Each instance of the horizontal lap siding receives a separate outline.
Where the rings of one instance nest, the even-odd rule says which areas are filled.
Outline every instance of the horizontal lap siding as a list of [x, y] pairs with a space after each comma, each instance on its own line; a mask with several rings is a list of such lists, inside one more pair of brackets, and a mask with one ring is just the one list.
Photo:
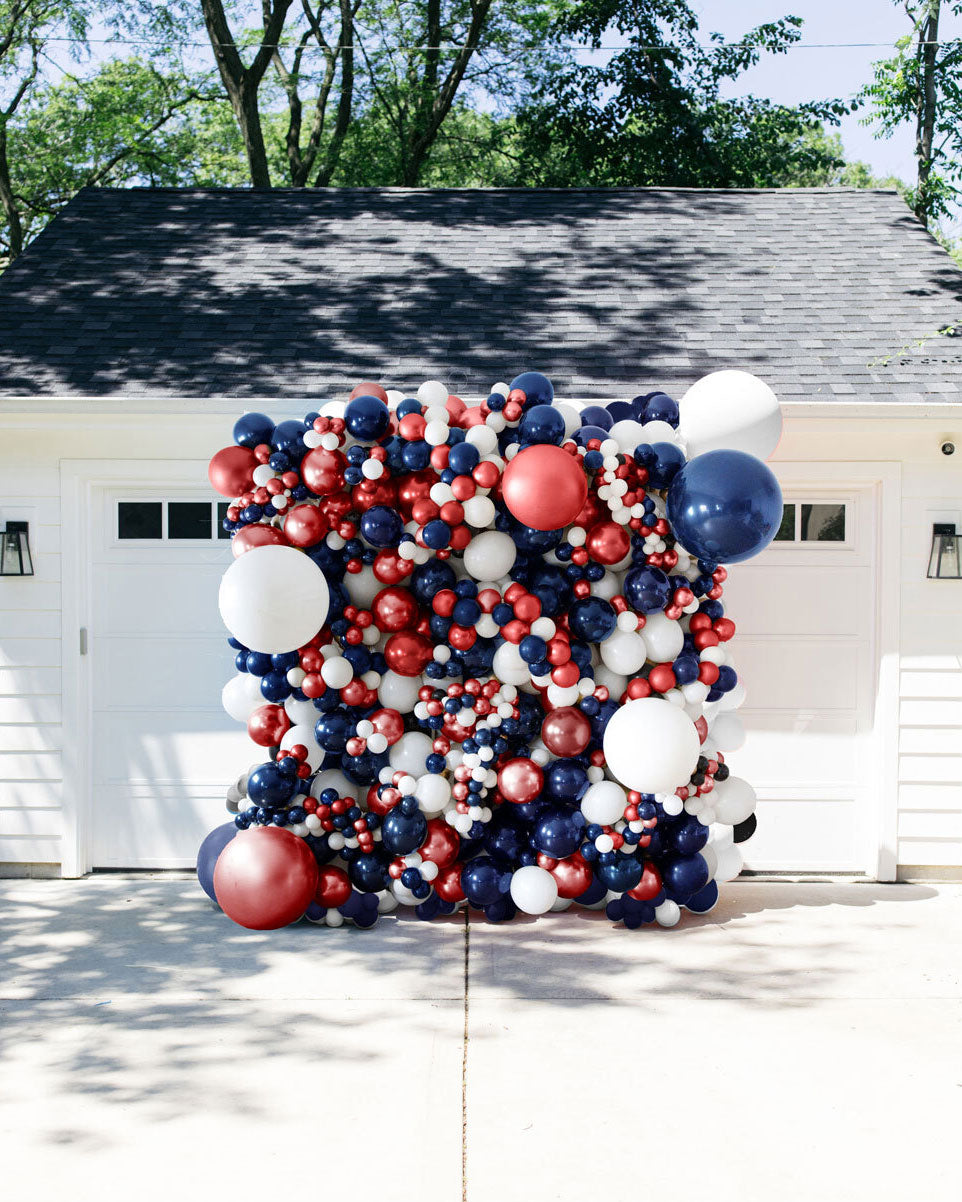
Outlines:
[[41, 464], [26, 448], [18, 455], [18, 431], [7, 431], [0, 463], [0, 526], [11, 520], [28, 520], [35, 573], [31, 579], [0, 579], [0, 861], [31, 863], [58, 863], [61, 857], [63, 750], [61, 699], [61, 581], [59, 471], [56, 462]]

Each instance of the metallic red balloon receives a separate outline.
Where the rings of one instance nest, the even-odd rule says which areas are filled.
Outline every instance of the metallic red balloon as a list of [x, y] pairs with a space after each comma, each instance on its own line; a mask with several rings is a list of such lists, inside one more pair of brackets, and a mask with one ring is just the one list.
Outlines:
[[606, 521], [593, 526], [588, 533], [585, 545], [589, 555], [599, 563], [609, 565], [617, 563], [626, 557], [630, 549], [630, 539], [626, 527], [612, 521]]
[[277, 527], [258, 523], [241, 527], [231, 538], [231, 551], [235, 558], [256, 547], [268, 545], [290, 546], [289, 541], [283, 531]]
[[541, 737], [546, 746], [555, 756], [572, 757], [580, 754], [587, 746], [591, 736], [591, 724], [586, 715], [577, 707], [568, 706], [550, 710], [542, 722]]
[[319, 507], [309, 504], [300, 504], [290, 510], [284, 522], [284, 532], [290, 542], [296, 547], [311, 547], [320, 542], [330, 530], [329, 523]]
[[498, 786], [502, 794], [509, 802], [524, 803], [534, 800], [541, 792], [544, 781], [543, 771], [540, 766], [531, 759], [523, 758], [516, 758], [505, 764], [498, 773]]
[[397, 495], [399, 507], [406, 521], [411, 520], [413, 505], [419, 500], [428, 498], [432, 486], [439, 482], [439, 476], [432, 469], [425, 469], [402, 477], [398, 485]]
[[381, 590], [374, 598], [370, 608], [378, 629], [385, 632], [396, 632], [410, 629], [417, 625], [419, 617], [419, 608], [416, 600], [409, 589], [393, 586]]
[[387, 405], [388, 401], [388, 395], [384, 388], [376, 382], [367, 381], [359, 384], [352, 390], [349, 396], [349, 400], [359, 396], [375, 396]]
[[405, 559], [395, 552], [388, 550], [378, 551], [372, 570], [376, 579], [385, 584], [391, 585], [399, 583], [412, 572], [414, 566], [413, 561]]
[[252, 474], [259, 462], [253, 449], [247, 447], [234, 445], [222, 449], [215, 454], [210, 461], [208, 469], [209, 481], [216, 491], [229, 498], [235, 498], [249, 489], [252, 485]]
[[239, 832], [219, 856], [214, 872], [214, 889], [218, 904], [234, 922], [249, 929], [264, 930], [281, 928], [302, 917], [313, 898], [318, 884], [318, 866], [313, 854], [304, 841], [284, 828], [256, 826]]
[[421, 857], [438, 865], [439, 869], [444, 869], [455, 863], [460, 849], [460, 838], [456, 831], [441, 818], [428, 819], [427, 835], [419, 850]]
[[343, 869], [336, 866], [326, 865], [319, 869], [317, 885], [314, 896], [317, 903], [327, 908], [335, 908], [346, 903], [352, 892], [352, 888], [348, 875]]
[[[308, 452], [302, 461], [300, 471], [303, 481], [311, 491], [318, 495], [330, 494], [339, 492], [343, 485], [343, 472], [347, 464], [346, 458], [340, 451], [328, 450], [322, 447], [317, 447]], [[345, 499], [350, 507], [349, 497]]]
[[249, 737], [260, 746], [270, 747], [279, 745], [284, 735], [291, 726], [291, 722], [282, 705], [272, 704], [265, 704], [254, 710], [249, 717], [247, 725]]
[[629, 896], [637, 900], [647, 901], [658, 895], [662, 888], [662, 878], [656, 866], [651, 861], [645, 860], [643, 874], [638, 884], [632, 889], [628, 891]]
[[450, 902], [464, 901], [465, 897], [460, 881], [461, 867], [457, 862], [441, 869], [433, 884], [436, 892], [443, 901]]
[[396, 743], [404, 732], [404, 722], [398, 710], [387, 708], [382, 708], [369, 715], [368, 719], [373, 725], [376, 731], [386, 737], [389, 745]]
[[553, 867], [548, 870], [554, 878], [558, 885], [558, 893], [561, 898], [576, 898], [585, 892], [592, 882], [593, 876], [590, 865], [585, 861], [580, 853], [576, 851], [570, 856], [563, 860], [556, 861]]
[[351, 492], [352, 507], [361, 513], [376, 505], [384, 505], [390, 507], [395, 507], [397, 498], [397, 490], [394, 478], [385, 475], [375, 481], [366, 481], [361, 484], [355, 485]]
[[433, 657], [433, 645], [430, 639], [415, 631], [405, 631], [390, 635], [384, 650], [384, 656], [389, 668], [398, 675], [412, 677], [420, 675]]
[[539, 444], [522, 449], [508, 464], [502, 477], [502, 491], [504, 502], [513, 516], [525, 525], [540, 530], [552, 530], [563, 527], [573, 521], [584, 506], [588, 493], [587, 478], [579, 458], [554, 445]]

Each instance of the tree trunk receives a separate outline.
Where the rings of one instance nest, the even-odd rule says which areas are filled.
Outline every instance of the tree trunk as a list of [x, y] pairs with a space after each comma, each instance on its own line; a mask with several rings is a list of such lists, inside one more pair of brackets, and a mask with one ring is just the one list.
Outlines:
[[268, 188], [272, 186], [259, 112], [257, 87], [245, 79], [239, 88], [236, 102], [232, 94], [231, 101], [241, 129], [248, 161], [251, 182], [254, 187], [263, 187]]
[[936, 71], [937, 47], [941, 0], [929, 0], [928, 10], [919, 27], [918, 61], [920, 65], [920, 72], [916, 111], [917, 122], [915, 151], [918, 163], [918, 172], [915, 211], [917, 217], [927, 228], [929, 223], [931, 199], [929, 192], [932, 162], [932, 150], [937, 104]]
[[8, 164], [6, 127], [4, 122], [0, 127], [0, 201], [9, 226], [9, 262], [13, 262], [23, 250], [23, 232], [21, 219], [11, 184]]

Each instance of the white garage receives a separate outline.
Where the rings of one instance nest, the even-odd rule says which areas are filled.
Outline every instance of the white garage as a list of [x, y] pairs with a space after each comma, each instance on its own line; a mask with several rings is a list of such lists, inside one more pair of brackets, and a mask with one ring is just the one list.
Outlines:
[[[293, 417], [369, 377], [406, 388], [435, 375], [467, 398], [485, 395], [490, 382], [532, 365], [549, 372], [563, 400], [626, 399], [655, 385], [679, 395], [691, 380], [719, 366], [743, 366], [768, 380], [784, 400], [786, 431], [772, 463], [787, 501], [780, 537], [757, 560], [732, 568], [723, 603], [739, 629], [731, 648], [746, 694], [746, 743], [727, 758], [759, 791], [758, 831], [745, 847], [748, 871], [848, 873], [881, 879], [958, 873], [962, 860], [962, 582], [926, 578], [934, 524], [962, 527], [962, 472], [942, 445], [962, 436], [962, 358], [939, 342], [938, 355], [896, 352], [950, 321], [962, 276], [891, 194], [818, 191], [718, 194], [631, 190], [600, 193], [457, 193], [443, 222], [436, 193], [213, 194], [137, 191], [83, 193], [0, 281], [0, 526], [26, 521], [35, 575], [0, 579], [0, 859], [8, 872], [81, 874], [92, 869], [188, 867], [205, 832], [224, 819], [225, 786], [259, 753], [220, 708], [220, 690], [233, 667], [216, 606], [216, 587], [230, 556], [205, 468], [244, 408]], [[318, 250], [277, 270], [277, 245]], [[675, 256], [672, 276], [652, 266], [650, 251]]]

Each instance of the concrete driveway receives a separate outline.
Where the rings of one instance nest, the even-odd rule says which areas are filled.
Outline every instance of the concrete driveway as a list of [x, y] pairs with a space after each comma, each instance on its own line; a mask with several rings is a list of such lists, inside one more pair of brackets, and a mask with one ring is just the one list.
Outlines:
[[670, 930], [625, 931], [586, 910], [496, 927], [460, 915], [440, 924], [390, 916], [370, 931], [299, 926], [272, 933], [247, 932], [229, 923], [185, 876], [102, 876], [79, 881], [5, 881], [0, 890], [0, 1194], [11, 1202], [199, 1199], [235, 1202], [338, 1198], [351, 1202], [661, 1201], [957, 1202], [962, 1193], [958, 1145], [962, 1121], [962, 886], [735, 882], [712, 913]]

